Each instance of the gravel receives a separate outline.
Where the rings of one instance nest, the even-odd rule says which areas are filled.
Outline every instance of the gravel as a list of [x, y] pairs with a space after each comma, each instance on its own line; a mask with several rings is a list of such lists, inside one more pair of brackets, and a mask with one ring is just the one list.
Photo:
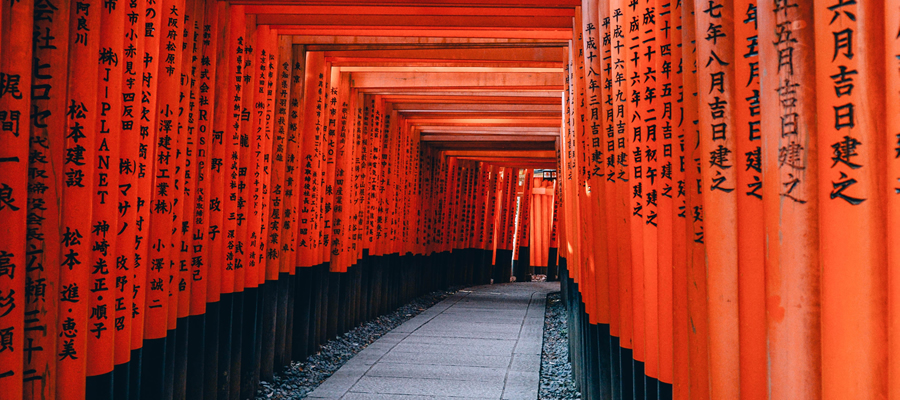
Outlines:
[[568, 334], [565, 307], [558, 292], [548, 294], [545, 319], [540, 377], [539, 399], [543, 400], [558, 399], [581, 399], [581, 394], [576, 388], [572, 375], [572, 368], [568, 358]]
[[256, 396], [256, 400], [285, 399], [303, 399], [357, 353], [386, 333], [456, 292], [461, 288], [451, 288], [447, 290], [437, 291], [422, 296], [386, 315], [380, 316], [328, 342], [316, 353], [303, 362], [292, 362], [290, 367], [277, 374], [273, 382], [262, 381]]

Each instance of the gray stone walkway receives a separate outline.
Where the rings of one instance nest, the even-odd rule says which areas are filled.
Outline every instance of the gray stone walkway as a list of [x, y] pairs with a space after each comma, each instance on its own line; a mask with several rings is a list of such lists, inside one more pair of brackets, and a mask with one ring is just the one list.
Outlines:
[[411, 400], [430, 399], [537, 399], [546, 295], [559, 289], [559, 282], [547, 283], [541, 282], [479, 286], [465, 289], [437, 304], [383, 336], [360, 352], [308, 396], [312, 399], [380, 400], [385, 399]]

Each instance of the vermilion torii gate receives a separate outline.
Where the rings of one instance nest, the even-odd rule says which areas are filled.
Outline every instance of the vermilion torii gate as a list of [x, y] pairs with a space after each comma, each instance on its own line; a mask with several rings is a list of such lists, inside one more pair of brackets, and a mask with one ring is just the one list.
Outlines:
[[[575, 377], [586, 398], [771, 399], [900, 399], [900, 242], [896, 228], [900, 217], [900, 1], [696, 0], [275, 1], [271, 0], [10, 0], [0, 10], [0, 399], [235, 399], [252, 397], [258, 384], [292, 361], [304, 359], [327, 340], [416, 296], [438, 287], [527, 279], [533, 261], [560, 267], [568, 310]], [[558, 171], [555, 184], [531, 178], [535, 168]]]

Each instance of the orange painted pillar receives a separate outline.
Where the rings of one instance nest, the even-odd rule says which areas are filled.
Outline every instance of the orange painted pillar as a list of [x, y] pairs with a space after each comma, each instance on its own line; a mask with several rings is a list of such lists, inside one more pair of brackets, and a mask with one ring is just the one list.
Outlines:
[[760, 71], [773, 71], [760, 77], [762, 146], [765, 237], [765, 266], [767, 335], [767, 395], [773, 399], [821, 399], [820, 271], [818, 232], [817, 189], [820, 183], [817, 173], [817, 120], [815, 87], [800, 83], [814, 81], [814, 29], [794, 29], [801, 21], [813, 21], [813, 1], [797, 1], [795, 7], [776, 7], [772, 2], [758, 2]]
[[[604, 168], [605, 142], [602, 136], [602, 118], [601, 72], [604, 64], [600, 48], [601, 24], [598, 1], [585, 1], [583, 5], [584, 14], [581, 26], [582, 38], [580, 59], [583, 65], [580, 72], [583, 105], [582, 141], [586, 150], [580, 159], [585, 163], [581, 167], [586, 185], [582, 185], [585, 206], [584, 211], [591, 216], [591, 225], [581, 227], [590, 237], [590, 241], [584, 243], [585, 250], [591, 254], [590, 258], [593, 264], [593, 280], [591, 284], [595, 304], [592, 322], [608, 326], [610, 322], [610, 295], [608, 253], [608, 237], [607, 213], [597, 211], [604, 208], [606, 199], [606, 188]], [[605, 394], [609, 389], [605, 375], [601, 380], [600, 391]], [[597, 373], [609, 374], [605, 360], [601, 360], [602, 365]], [[600, 352], [605, 359], [608, 350], [604, 348]], [[600, 340], [607, 340], [605, 330]]]
[[[31, 265], [28, 261], [36, 254], [26, 247], [27, 215], [29, 210], [28, 179], [30, 130], [28, 121], [31, 114], [31, 64], [33, 49], [31, 45], [32, 27], [27, 21], [33, 21], [34, 3], [10, 2], [0, 5], [0, 70], [0, 141], [3, 145], [0, 149], [0, 218], [4, 222], [0, 232], [3, 238], [0, 242], [0, 385], [5, 389], [0, 392], [0, 399], [18, 399], [23, 397], [23, 381], [35, 375], [30, 370], [27, 377], [23, 368], [26, 360], [26, 329], [32, 327], [32, 321], [25, 327], [25, 311], [28, 307], [26, 295], [26, 276]], [[34, 346], [28, 345], [28, 354], [33, 354]], [[89, 158], [91, 153], [89, 149], [85, 157]], [[30, 313], [28, 319], [33, 320]]]
[[[886, 129], [887, 135], [887, 217], [886, 221], [888, 228], [887, 238], [889, 286], [888, 299], [888, 355], [889, 359], [888, 376], [888, 399], [893, 400], [900, 399], [900, 228], [900, 156], [900, 115], [887, 113]], [[895, 34], [900, 31], [900, 1], [888, 1], [885, 8], [886, 80], [886, 110], [896, 110], [900, 105], [900, 37]]]
[[[590, 172], [589, 158], [591, 153], [591, 144], [586, 128], [588, 124], [587, 117], [588, 109], [585, 80], [584, 44], [585, 40], [582, 8], [577, 7], [573, 29], [573, 40], [570, 45], [571, 51], [570, 67], [571, 103], [570, 115], [572, 119], [571, 127], [574, 137], [574, 145], [566, 149], [571, 158], [573, 181], [570, 188], [574, 201], [573, 220], [578, 223], [570, 225], [573, 242], [573, 253], [577, 260], [572, 266], [578, 270], [578, 287], [589, 324], [596, 324], [596, 298], [597, 294], [594, 286], [595, 272], [594, 253], [591, 251], [593, 232], [587, 229], [587, 225], [594, 225], [593, 216], [597, 213], [590, 213], [590, 200], [587, 195]], [[583, 391], [590, 393], [591, 387], [584, 387]]]
[[[0, 379], [0, 384], [5, 385], [4, 381], [14, 379], [23, 382], [23, 399], [56, 399], [57, 367], [58, 320], [59, 310], [61, 243], [61, 208], [57, 200], [64, 187], [63, 169], [65, 137], [53, 134], [66, 125], [66, 92], [68, 73], [68, 41], [70, 6], [68, 0], [54, 3], [55, 8], [38, 6], [34, 15], [34, 30], [41, 33], [33, 49], [33, 69], [22, 70], [21, 80], [31, 73], [32, 111], [28, 172], [27, 213], [33, 217], [25, 219], [27, 247], [22, 249], [28, 268], [21, 268], [20, 272], [27, 275], [21, 296], [17, 300], [24, 311], [25, 327], [22, 351], [24, 356], [22, 375]], [[0, 169], [7, 173], [7, 165], [27, 162], [20, 154], [3, 156]], [[4, 232], [3, 238], [15, 238], [16, 232]], [[10, 132], [0, 132], [4, 144]], [[19, 100], [25, 100], [27, 91], [20, 87], [23, 94]], [[6, 68], [0, 61], [0, 72], [7, 73]], [[8, 46], [0, 40], [0, 48]], [[9, 370], [0, 368], [0, 375]], [[19, 136], [25, 136], [23, 126]], [[0, 251], [10, 251], [3, 246]], [[4, 177], [0, 181], [9, 184]]]
[[[621, 392], [621, 370], [618, 364], [621, 329], [619, 279], [618, 234], [615, 235], [617, 218], [616, 208], [618, 180], [616, 176], [616, 161], [615, 118], [616, 106], [614, 99], [613, 83], [615, 78], [613, 71], [613, 20], [608, 1], [602, 1], [597, 4], [598, 31], [595, 39], [598, 47], [597, 56], [601, 61], [594, 72], [599, 91], [599, 115], [595, 121], [592, 109], [591, 116], [592, 123], [591, 130], [593, 134], [594, 123], [600, 124], [597, 140], [598, 150], [602, 153], [592, 156], [595, 186], [603, 185], [603, 197], [597, 199], [599, 208], [605, 212], [604, 219], [606, 246], [606, 260], [598, 260], [606, 265], [609, 318], [611, 363], [617, 363], [606, 368], [611, 368], [611, 379], [618, 379], [611, 382], [612, 396], [618, 396]], [[594, 84], [589, 81], [589, 87]]]
[[734, 22], [730, 17], [734, 11], [732, 3], [721, 1], [697, 1], [695, 7], [697, 32], [707, 32], [697, 38], [697, 45], [700, 157], [703, 210], [705, 222], [706, 261], [709, 309], [710, 394], [712, 398], [740, 398], [740, 356], [738, 293], [737, 218], [736, 212], [738, 156], [736, 152], [736, 136], [734, 116], [735, 103], [734, 56]]
[[302, 106], [305, 102], [306, 64], [304, 47], [297, 45], [291, 45], [291, 81], [290, 85], [291, 95], [288, 112], [288, 119], [286, 143], [284, 203], [285, 207], [281, 229], [281, 235], [285, 242], [282, 248], [287, 250], [280, 259], [280, 269], [286, 269], [294, 275], [299, 264], [298, 240], [298, 219], [300, 207], [302, 178], [301, 177], [301, 128], [303, 121], [300, 116], [306, 112]]
[[759, 14], [756, 0], [743, 0], [734, 2], [734, 105], [733, 109], [736, 158], [736, 177], [738, 241], [738, 257], [740, 368], [741, 399], [757, 399], [766, 397], [766, 321], [765, 308], [761, 305], [765, 303], [764, 232], [763, 205], [761, 132], [760, 73], [758, 28]]
[[[166, 289], [168, 293], [167, 330], [176, 329], [180, 296], [179, 281], [181, 265], [182, 211], [184, 204], [183, 182], [184, 158], [186, 142], [182, 136], [180, 127], [181, 75], [183, 58], [184, 18], [187, 11], [184, 0], [170, 0], [162, 3], [163, 11], [162, 20], [167, 22], [160, 29], [161, 38], [160, 47], [159, 81], [158, 116], [158, 139], [162, 138], [165, 146], [157, 148], [157, 156], [163, 155], [163, 161], [157, 160], [157, 182], [155, 188], [160, 200], [168, 202], [166, 215], [171, 220], [163, 225], [170, 229], [160, 237], [166, 242], [159, 245], [166, 246], [164, 254], [169, 267], [164, 279]], [[165, 195], [160, 194], [160, 189], [167, 185]], [[161, 204], [157, 201], [154, 206]]]
[[[268, 26], [258, 26], [254, 24], [248, 27], [248, 37], [252, 37], [251, 45], [254, 50], [246, 56], [252, 59], [252, 66], [245, 71], [245, 80], [246, 88], [244, 93], [245, 107], [250, 119], [249, 129], [245, 131], [249, 140], [246, 161], [242, 154], [242, 164], [247, 166], [245, 195], [246, 201], [246, 237], [245, 242], [246, 266], [245, 288], [257, 288], [261, 282], [264, 283], [266, 272], [266, 264], [259, 261], [261, 242], [260, 234], [265, 219], [261, 216], [263, 201], [263, 182], [267, 182], [263, 176], [265, 172], [262, 149], [266, 147], [264, 131], [267, 99], [266, 90], [266, 79], [269, 51], [268, 43], [269, 30]], [[254, 310], [247, 310], [252, 314]]]
[[[554, 187], [553, 203], [551, 209], [552, 216], [550, 218], [550, 227], [548, 241], [548, 247], [554, 249], [559, 250], [559, 209], [561, 201], [560, 188], [561, 187], [558, 181], [556, 181]], [[548, 275], [549, 273], [549, 264], [552, 263], [557, 266], [556, 275], [554, 278], [559, 279], [558, 270], [558, 260], [560, 256], [558, 251], [554, 255], [555, 258], [551, 260], [548, 252]]]
[[[236, 95], [235, 100], [235, 117], [239, 122], [234, 134], [237, 157], [234, 161], [237, 173], [234, 177], [235, 186], [233, 192], [235, 197], [234, 214], [229, 213], [228, 218], [234, 219], [234, 245], [232, 251], [234, 259], [234, 292], [243, 292], [245, 288], [256, 287], [256, 263], [250, 264], [251, 245], [252, 197], [252, 176], [255, 172], [255, 158], [253, 151], [257, 137], [251, 134], [256, 122], [252, 111], [257, 92], [254, 80], [260, 51], [257, 46], [255, 16], [241, 12], [243, 25], [237, 27], [243, 35], [239, 45], [242, 50], [238, 55], [240, 61], [235, 76]], [[232, 359], [234, 378], [238, 377], [240, 363]], [[238, 343], [243, 340], [243, 336], [235, 336]], [[233, 391], [238, 388], [234, 380], [232, 380]], [[236, 317], [240, 317], [242, 311], [236, 311]], [[237, 358], [243, 357], [239, 352]]]
[[685, 67], [683, 31], [684, 27], [682, 20], [683, 2], [671, 2], [671, 48], [673, 105], [672, 106], [672, 183], [674, 195], [672, 202], [672, 319], [673, 361], [672, 393], [673, 399], [682, 400], [689, 398], [690, 376], [690, 367], [688, 336], [689, 329], [688, 308], [687, 251], [690, 240], [688, 236], [688, 220], [686, 168], [687, 166], [685, 132], [687, 127], [693, 127], [693, 122], [687, 119], [685, 103], [686, 97], [684, 82]]
[[[673, 305], [673, 239], [674, 199], [677, 195], [677, 184], [673, 179], [673, 168], [678, 168], [677, 160], [673, 156], [678, 120], [677, 108], [679, 99], [676, 75], [678, 66], [673, 64], [673, 37], [679, 33], [675, 28], [673, 8], [673, 2], [666, 0], [658, 0], [655, 4], [657, 13], [655, 34], [656, 46], [658, 53], [653, 60], [656, 72], [656, 93], [659, 99], [655, 101], [656, 117], [656, 175], [657, 225], [657, 304], [659, 360], [658, 378], [661, 383], [672, 385], [673, 381], [674, 360]], [[669, 394], [672, 387], [661, 384], [659, 392]]]
[[115, 305], [124, 301], [125, 287], [121, 287], [116, 260], [116, 245], [118, 221], [119, 173], [117, 169], [121, 131], [122, 90], [123, 64], [118, 61], [123, 57], [124, 8], [103, 5], [100, 22], [100, 54], [98, 67], [97, 108], [96, 137], [93, 152], [95, 160], [92, 206], [91, 239], [92, 247], [88, 327], [88, 377], [110, 373], [113, 369], [116, 350], [116, 314], [126, 307]]
[[[180, 81], [179, 114], [178, 123], [180, 128], [179, 135], [181, 153], [178, 167], [177, 188], [181, 194], [178, 207], [179, 217], [175, 229], [177, 233], [175, 245], [179, 255], [176, 265], [177, 273], [173, 275], [178, 299], [177, 318], [182, 319], [190, 315], [191, 300], [192, 258], [192, 237], [194, 221], [194, 196], [198, 182], [196, 161], [197, 155], [198, 136], [196, 120], [194, 116], [194, 101], [197, 97], [196, 86], [191, 84], [199, 77], [195, 74], [199, 67], [200, 53], [199, 36], [195, 34], [205, 14], [203, 3], [198, 1], [186, 1], [183, 9], [181, 31], [183, 36]], [[175, 388], [176, 397], [182, 384], [176, 379]], [[182, 357], [180, 352], [175, 358]]]
[[65, 159], [63, 163], [64, 185], [60, 202], [67, 205], [62, 211], [60, 230], [62, 234], [62, 257], [60, 261], [58, 336], [56, 347], [58, 373], [56, 398], [61, 399], [84, 399], [87, 364], [88, 323], [91, 250], [91, 200], [93, 196], [93, 172], [95, 160], [91, 155], [95, 145], [97, 117], [99, 111], [96, 107], [97, 82], [97, 58], [100, 40], [99, 28], [101, 2], [85, 2], [80, 6], [70, 8], [71, 20], [79, 23], [70, 23], [69, 42], [69, 79], [67, 91]]
[[822, 363], [822, 394], [824, 399], [852, 398], [863, 399], [883, 399], [888, 395], [887, 356], [887, 266], [885, 234], [885, 193], [882, 189], [886, 171], [884, 158], [885, 136], [881, 134], [885, 129], [883, 116], [894, 111], [884, 109], [884, 94], [884, 4], [879, 2], [841, 3], [837, 6], [816, 2], [815, 7], [816, 70], [819, 185], [818, 189], [820, 242]]
[[276, 102], [276, 66], [279, 61], [278, 57], [280, 53], [278, 35], [275, 30], [270, 30], [265, 38], [268, 46], [265, 79], [265, 93], [266, 97], [264, 113], [264, 129], [260, 134], [263, 140], [262, 144], [258, 148], [257, 160], [261, 165], [262, 172], [260, 176], [261, 184], [259, 199], [260, 203], [259, 217], [261, 220], [258, 235], [257, 261], [260, 265], [261, 270], [265, 270], [265, 274], [260, 274], [259, 281], [261, 285], [267, 280], [278, 280], [279, 268], [275, 265], [269, 266], [266, 259], [270, 248], [268, 237], [270, 232], [271, 210], [270, 203], [273, 192], [272, 166], [274, 155], [273, 146], [276, 124], [274, 117]]
[[[531, 206], [533, 199], [533, 178], [534, 170], [530, 168], [525, 171], [525, 178], [522, 187], [523, 192], [520, 198], [517, 225], [516, 251], [518, 255], [518, 259], [517, 267], [522, 269], [522, 271], [517, 271], [517, 276], [523, 276], [526, 281], [530, 281], [533, 270], [531, 267], [530, 246], [529, 248], [531, 231], [530, 226], [533, 216], [531, 212]], [[522, 254], [523, 247], [527, 254]], [[471, 214], [467, 219], [472, 220]]]
[[211, 68], [215, 68], [215, 75], [211, 80], [215, 88], [210, 98], [213, 105], [210, 112], [211, 145], [210, 162], [210, 190], [208, 204], [208, 224], [207, 237], [209, 241], [209, 261], [207, 292], [207, 303], [218, 302], [221, 298], [221, 293], [233, 293], [233, 267], [229, 268], [227, 227], [226, 220], [229, 201], [228, 196], [228, 185], [231, 168], [230, 150], [232, 141], [229, 124], [233, 124], [230, 111], [232, 107], [231, 99], [234, 94], [231, 83], [234, 78], [232, 49], [233, 43], [230, 27], [231, 11], [226, 3], [216, 2], [216, 24], [223, 33], [214, 44], [215, 59], [210, 58]]
[[688, 247], [687, 252], [688, 260], [687, 269], [688, 277], [687, 288], [688, 320], [690, 324], [688, 335], [690, 373], [690, 399], [710, 399], [709, 372], [709, 356], [707, 294], [704, 210], [701, 193], [706, 190], [701, 177], [701, 162], [706, 158], [701, 156], [699, 130], [698, 82], [697, 78], [699, 58], [696, 48], [695, 34], [698, 30], [695, 24], [695, 13], [700, 13], [694, 6], [694, 2], [682, 2], [683, 74], [684, 112], [686, 124], [684, 128], [685, 156], [686, 162], [685, 173], [687, 198], [686, 202]]
[[[474, 194], [475, 198], [475, 203], [472, 238], [472, 248], [480, 250], [485, 250], [485, 239], [484, 234], [488, 216], [488, 203], [490, 194], [488, 191], [490, 184], [490, 165], [483, 162], [476, 163], [477, 173], [477, 186]], [[480, 283], [479, 277], [475, 277], [475, 284]], [[483, 266], [482, 262], [476, 262], [476, 266]], [[481, 251], [475, 254], [481, 256]]]
[[631, 134], [628, 130], [628, 122], [631, 116], [629, 104], [628, 71], [632, 68], [627, 68], [629, 55], [626, 35], [630, 22], [625, 16], [626, 4], [625, 0], [610, 0], [609, 5], [611, 40], [611, 74], [612, 118], [615, 164], [612, 172], [615, 180], [614, 215], [610, 228], [622, 234], [616, 236], [617, 277], [619, 312], [619, 329], [620, 363], [621, 389], [623, 396], [633, 396], [633, 356], [635, 328], [633, 311], [634, 301], [632, 286], [632, 258], [631, 217], [632, 213], [631, 200], [633, 192], [631, 174], [631, 153], [627, 141]]
[[292, 99], [291, 94], [292, 42], [290, 36], [277, 36], [277, 59], [274, 72], [276, 78], [274, 108], [272, 118], [274, 125], [272, 132], [272, 145], [270, 149], [271, 167], [270, 172], [268, 218], [267, 235], [260, 239], [266, 242], [265, 262], [267, 279], [271, 271], [275, 271], [276, 280], [279, 273], [289, 273], [290, 264], [282, 262], [282, 257], [286, 257], [288, 242], [281, 231], [284, 219], [283, 214], [288, 208], [286, 193], [288, 185], [285, 166], [288, 153], [289, 105]]
[[142, 152], [144, 139], [141, 134], [142, 88], [142, 78], [144, 74], [144, 64], [141, 55], [144, 49], [143, 30], [146, 11], [146, 1], [137, 1], [128, 4], [121, 18], [125, 19], [123, 34], [123, 52], [119, 59], [123, 64], [121, 91], [121, 137], [119, 141], [119, 159], [118, 163], [119, 183], [117, 188], [119, 209], [116, 248], [116, 287], [119, 293], [116, 299], [116, 340], [115, 364], [120, 365], [131, 361], [131, 350], [135, 348], [135, 329], [141, 329], [141, 340], [143, 327], [135, 328], [135, 308], [143, 315], [143, 298], [137, 299], [134, 292], [142, 290], [146, 280], [146, 242], [141, 235], [142, 227], [137, 223], [146, 221], [146, 217], [142, 220], [139, 206], [141, 185], [141, 176], [147, 174]]
[[[320, 194], [321, 199], [320, 210], [322, 229], [318, 240], [320, 247], [318, 251], [323, 262], [330, 262], [331, 258], [330, 251], [332, 247], [330, 243], [333, 232], [333, 211], [335, 180], [336, 170], [338, 133], [341, 128], [339, 119], [340, 97], [339, 89], [342, 77], [338, 69], [331, 68], [326, 72], [329, 76], [328, 88], [328, 96], [326, 100], [326, 112], [323, 125], [321, 152], [320, 158], [323, 162], [324, 180]], [[343, 272], [340, 266], [331, 262], [329, 266], [331, 272]]]
[[212, 178], [218, 167], [214, 163], [214, 104], [218, 90], [215, 86], [218, 60], [219, 35], [215, 34], [219, 29], [218, 4], [208, 0], [199, 11], [204, 13], [199, 29], [195, 34], [200, 40], [199, 64], [196, 68], [195, 90], [192, 116], [196, 124], [195, 131], [195, 176], [196, 181], [193, 193], [193, 212], [190, 216], [192, 223], [189, 254], [190, 286], [190, 316], [204, 315], [210, 297], [213, 269], [217, 268], [211, 263], [212, 255], [211, 250], [213, 241], [210, 233], [213, 192], [212, 187]]
[[[645, 180], [643, 172], [645, 168], [643, 142], [646, 134], [643, 114], [647, 111], [641, 106], [644, 90], [644, 81], [641, 77], [646, 61], [643, 52], [640, 21], [644, 10], [636, 8], [639, 4], [634, 1], [623, 5], [624, 16], [623, 27], [625, 38], [624, 58], [625, 68], [625, 81], [626, 115], [624, 119], [626, 127], [623, 134], [625, 141], [625, 151], [630, 164], [627, 168], [629, 187], [627, 192], [631, 261], [630, 279], [631, 285], [633, 329], [633, 357], [636, 362], [635, 379], [642, 380], [645, 366], [646, 334], [644, 255], [644, 244], [643, 227], [645, 223], [644, 199], [645, 195]], [[636, 380], [635, 385], [638, 396], [642, 391], [643, 385]]]
[[483, 234], [484, 248], [490, 255], [485, 261], [489, 270], [493, 272], [495, 239], [494, 233], [496, 228], [498, 195], [500, 178], [500, 172], [501, 168], [495, 165], [489, 165], [490, 173], [490, 182], [488, 186], [487, 198], [488, 200], [485, 216], [486, 220]]
[[377, 102], [375, 96], [368, 96], [365, 101], [370, 113], [368, 135], [368, 149], [369, 155], [367, 172], [368, 176], [368, 180], [365, 185], [366, 191], [364, 201], [366, 208], [365, 217], [366, 215], [365, 234], [363, 247], [370, 250], [370, 255], [375, 255], [373, 245], [375, 238], [375, 228], [377, 205], [377, 196], [381, 153], [382, 145], [381, 135], [382, 117], [381, 110], [376, 108]]
[[[664, 140], [662, 120], [663, 109], [660, 99], [666, 79], [660, 75], [660, 69], [656, 66], [662, 56], [661, 41], [656, 35], [659, 24], [655, 0], [642, 0], [637, 9], [641, 19], [639, 45], [632, 54], [640, 54], [638, 74], [642, 83], [639, 94], [633, 94], [632, 100], [637, 107], [638, 119], [634, 121], [643, 131], [633, 130], [635, 169], [635, 178], [640, 177], [642, 197], [638, 196], [634, 212], [638, 212], [638, 204], [642, 203], [642, 227], [643, 265], [645, 348], [645, 376], [657, 380], [659, 376], [659, 249], [658, 241], [659, 205], [662, 177], [660, 163], [660, 142]], [[646, 391], [656, 391], [657, 382], [648, 380]]]
[[350, 205], [347, 201], [351, 189], [350, 182], [350, 174], [352, 174], [352, 163], [355, 151], [351, 137], [349, 116], [351, 96], [349, 76], [345, 75], [335, 79], [336, 71], [333, 75], [333, 83], [338, 82], [337, 92], [339, 93], [336, 103], [336, 115], [331, 117], [338, 120], [337, 130], [330, 140], [333, 144], [332, 150], [335, 167], [332, 208], [332, 239], [326, 245], [333, 268], [336, 266], [338, 271], [345, 272], [350, 265], [346, 260], [344, 254], [347, 250], [345, 243], [350, 238], [347, 234], [349, 230], [349, 213], [344, 211]]
[[314, 167], [319, 163], [315, 159], [316, 135], [321, 129], [319, 120], [324, 112], [324, 101], [323, 97], [325, 88], [324, 78], [325, 62], [323, 53], [307, 53], [306, 58], [305, 79], [301, 125], [297, 140], [300, 144], [298, 181], [300, 190], [294, 194], [299, 196], [297, 237], [295, 245], [298, 257], [298, 267], [310, 267], [315, 265], [312, 255], [311, 246], [314, 214], [312, 209], [314, 200], [313, 188], [319, 185], [314, 180]]

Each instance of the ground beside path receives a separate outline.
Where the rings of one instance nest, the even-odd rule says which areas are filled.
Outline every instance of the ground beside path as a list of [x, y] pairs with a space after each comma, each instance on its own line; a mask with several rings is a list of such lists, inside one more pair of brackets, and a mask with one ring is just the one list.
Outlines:
[[430, 308], [386, 334], [360, 352], [309, 395], [310, 399], [378, 400], [383, 399], [413, 400], [426, 399], [537, 399], [539, 384], [546, 295], [559, 289], [559, 282], [535, 282], [479, 286], [464, 289]]

